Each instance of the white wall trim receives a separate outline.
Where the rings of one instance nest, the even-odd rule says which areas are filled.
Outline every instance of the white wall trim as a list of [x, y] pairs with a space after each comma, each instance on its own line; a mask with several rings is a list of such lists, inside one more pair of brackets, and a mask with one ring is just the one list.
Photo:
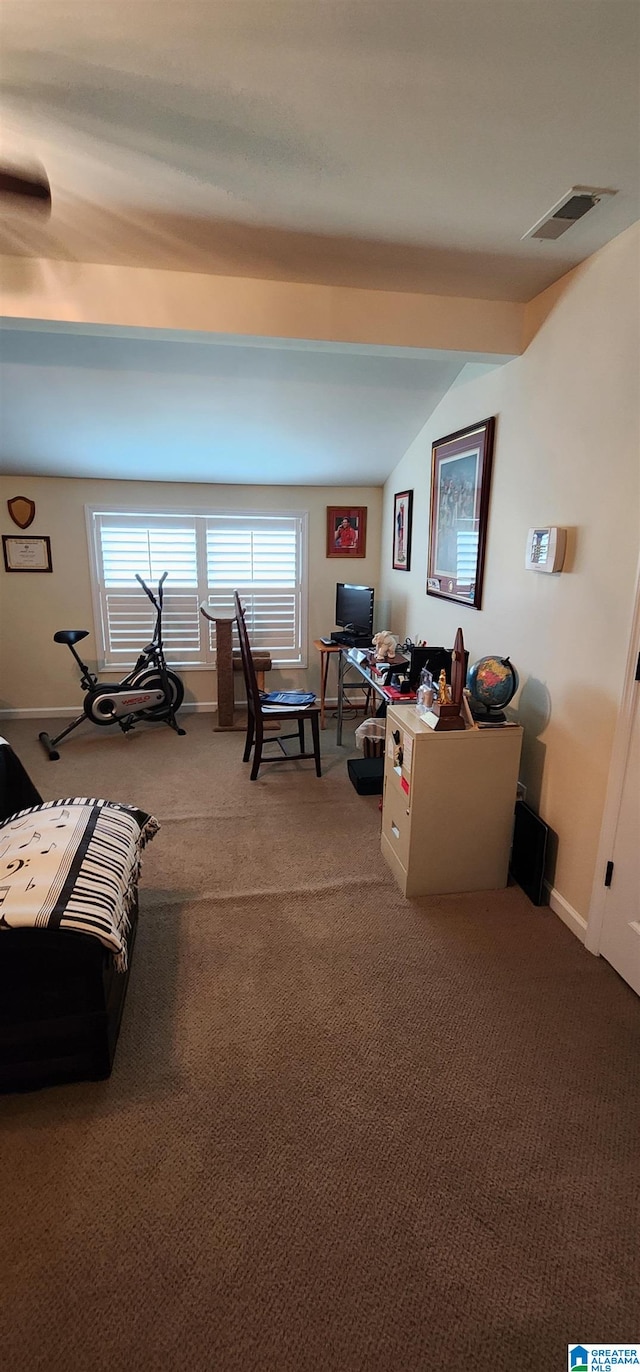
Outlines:
[[[18, 709], [6, 708], [0, 710], [0, 719], [12, 720], [31, 719], [71, 718], [79, 714], [78, 704], [66, 707], [43, 707]], [[184, 702], [180, 708], [180, 713], [186, 713], [213, 712], [217, 710], [217, 701], [196, 701], [192, 702]], [[242, 708], [242, 702], [236, 702], [237, 708]]]
[[[58, 707], [0, 708], [0, 719], [8, 720], [35, 719], [72, 718], [80, 713], [77, 702], [74, 706]], [[217, 701], [184, 701], [180, 708], [180, 713], [207, 713], [217, 711], [218, 707]], [[325, 708], [337, 708], [337, 698], [325, 697]], [[234, 700], [234, 707], [241, 711], [246, 709], [246, 701]]]
[[585, 943], [587, 927], [587, 920], [573, 907], [569, 903], [556, 888], [550, 887], [549, 883], [544, 882], [548, 893], [550, 907], [581, 941]]
[[599, 953], [604, 914], [606, 891], [604, 880], [606, 865], [612, 856], [621, 803], [635, 709], [636, 693], [640, 688], [635, 680], [636, 665], [640, 646], [640, 558], [636, 576], [635, 590], [623, 687], [620, 700], [612, 750], [608, 781], [587, 924], [586, 945], [590, 952]]
[[[218, 708], [217, 701], [197, 701], [189, 702], [185, 701], [180, 707], [179, 713], [204, 713], [215, 712]], [[242, 708], [242, 703], [235, 701], [236, 708]]]

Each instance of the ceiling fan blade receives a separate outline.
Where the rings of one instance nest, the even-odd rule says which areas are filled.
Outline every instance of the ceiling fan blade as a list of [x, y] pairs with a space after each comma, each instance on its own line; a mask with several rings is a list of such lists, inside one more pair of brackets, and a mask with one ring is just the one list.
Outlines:
[[15, 203], [22, 202], [26, 206], [27, 202], [32, 204], [34, 208], [46, 209], [51, 207], [51, 188], [47, 177], [44, 171], [34, 171], [29, 173], [14, 169], [0, 168], [0, 197], [8, 197], [11, 202]]

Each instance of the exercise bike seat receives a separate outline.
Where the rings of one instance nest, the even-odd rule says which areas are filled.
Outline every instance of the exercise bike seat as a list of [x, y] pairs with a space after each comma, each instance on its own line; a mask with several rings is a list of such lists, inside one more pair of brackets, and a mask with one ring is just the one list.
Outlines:
[[84, 630], [78, 630], [68, 629], [55, 632], [53, 638], [54, 642], [61, 643], [71, 646], [88, 636], [90, 631]]

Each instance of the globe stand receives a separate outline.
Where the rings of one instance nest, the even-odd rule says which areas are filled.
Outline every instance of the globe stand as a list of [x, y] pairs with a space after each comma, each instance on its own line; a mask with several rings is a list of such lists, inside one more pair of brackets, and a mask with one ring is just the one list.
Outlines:
[[472, 717], [475, 723], [481, 723], [487, 725], [499, 725], [506, 723], [506, 715], [502, 710], [494, 709], [483, 705], [470, 696], [469, 703]]

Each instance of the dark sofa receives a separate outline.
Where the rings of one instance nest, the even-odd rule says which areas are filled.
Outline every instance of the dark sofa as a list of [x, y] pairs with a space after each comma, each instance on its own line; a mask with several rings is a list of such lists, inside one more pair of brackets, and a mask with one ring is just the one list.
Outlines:
[[[115, 970], [113, 956], [96, 937], [62, 929], [0, 928], [0, 1092], [21, 1090], [63, 1082], [107, 1077], [111, 1071], [125, 1001], [136, 937], [138, 910], [137, 899], [130, 915], [127, 971]], [[9, 744], [0, 742], [0, 823], [21, 809], [42, 803], [42, 799]]]

